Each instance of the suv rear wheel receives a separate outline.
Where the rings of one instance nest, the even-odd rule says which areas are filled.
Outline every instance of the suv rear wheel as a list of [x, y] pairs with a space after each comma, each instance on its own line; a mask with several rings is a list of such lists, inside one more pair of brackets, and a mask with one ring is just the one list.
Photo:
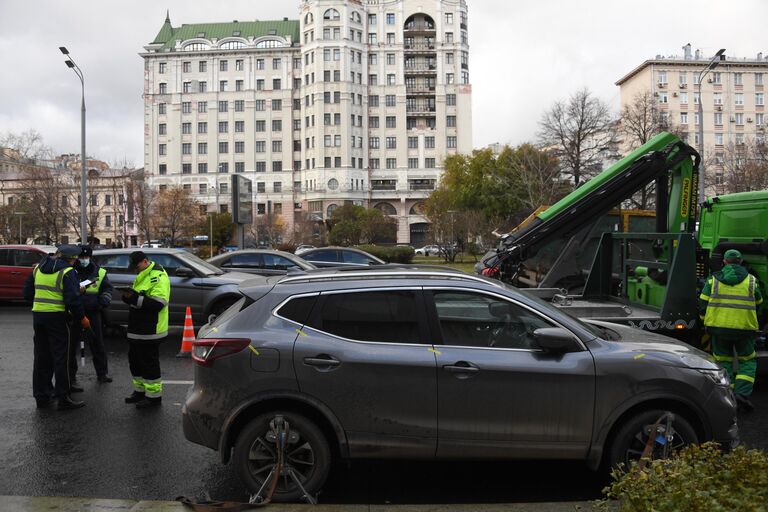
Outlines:
[[277, 447], [273, 427], [275, 418], [281, 416], [287, 425], [288, 440], [284, 452], [284, 463], [271, 501], [278, 502], [299, 501], [303, 496], [302, 490], [289, 473], [293, 472], [309, 495], [315, 496], [325, 481], [331, 465], [331, 453], [327, 440], [316, 424], [302, 415], [287, 411], [277, 411], [259, 415], [245, 427], [238, 437], [234, 447], [233, 461], [236, 471], [251, 493], [256, 493], [261, 490], [264, 498], [272, 484], [272, 479], [267, 480], [271, 471], [275, 468], [277, 461]]
[[[611, 467], [616, 467], [621, 464], [627, 466], [632, 461], [638, 461], [641, 457], [649, 439], [649, 435], [654, 435], [653, 446], [650, 459], [657, 459], [662, 458], [665, 452], [669, 454], [691, 444], [699, 443], [697, 434], [689, 422], [682, 415], [661, 410], [649, 410], [633, 416], [622, 425], [614, 437], [607, 457]], [[669, 432], [666, 431], [667, 422], [665, 414], [673, 414], [670, 424], [671, 428]], [[654, 432], [653, 427], [660, 418], [664, 418], [659, 424], [659, 428]]]

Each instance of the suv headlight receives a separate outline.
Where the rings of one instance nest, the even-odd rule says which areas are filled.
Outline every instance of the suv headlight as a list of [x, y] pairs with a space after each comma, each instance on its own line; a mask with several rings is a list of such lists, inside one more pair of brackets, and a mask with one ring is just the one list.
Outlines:
[[705, 375], [717, 385], [721, 386], [730, 387], [730, 382], [728, 376], [725, 370], [721, 369], [713, 370], [715, 369], [698, 369], [699, 372]]

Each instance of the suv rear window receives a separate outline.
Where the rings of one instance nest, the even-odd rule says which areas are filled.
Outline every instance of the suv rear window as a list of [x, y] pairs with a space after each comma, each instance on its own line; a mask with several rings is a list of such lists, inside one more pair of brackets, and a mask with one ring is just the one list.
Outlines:
[[320, 296], [319, 311], [313, 313], [307, 325], [317, 330], [348, 339], [362, 341], [396, 343], [420, 343], [418, 313], [420, 305], [416, 292], [411, 290], [387, 290], [381, 291], [340, 293]]
[[299, 297], [291, 299], [286, 303], [276, 312], [279, 316], [297, 323], [303, 325], [305, 324], [311, 312], [313, 306], [318, 296], [310, 296], [308, 297]]

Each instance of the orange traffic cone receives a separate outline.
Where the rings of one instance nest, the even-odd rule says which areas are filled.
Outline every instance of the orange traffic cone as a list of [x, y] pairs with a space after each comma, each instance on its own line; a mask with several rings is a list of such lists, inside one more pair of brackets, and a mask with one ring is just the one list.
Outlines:
[[186, 310], [181, 350], [176, 356], [178, 358], [187, 358], [191, 357], [193, 346], [195, 339], [194, 329], [192, 320], [191, 309], [188, 305]]

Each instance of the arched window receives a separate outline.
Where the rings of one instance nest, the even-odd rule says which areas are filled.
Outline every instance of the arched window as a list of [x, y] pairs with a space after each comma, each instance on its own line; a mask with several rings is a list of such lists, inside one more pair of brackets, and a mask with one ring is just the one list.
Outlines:
[[323, 18], [324, 20], [337, 21], [340, 19], [340, 15], [338, 10], [334, 9], [329, 9], [325, 11]]
[[275, 39], [269, 39], [260, 41], [256, 44], [256, 48], [273, 48], [280, 47], [282, 46], [282, 42]]
[[240, 41], [228, 41], [221, 44], [220, 44], [219, 48], [222, 49], [228, 49], [228, 50], [244, 48], [246, 45], [244, 42]]
[[327, 211], [327, 218], [331, 218], [333, 214], [333, 213], [338, 207], [338, 205], [336, 204], [332, 204], [328, 206]]
[[312, 13], [307, 13], [307, 14], [304, 21], [305, 25], [308, 25], [313, 23], [313, 17]]
[[397, 214], [396, 210], [390, 203], [382, 202], [375, 205], [374, 208], [380, 210], [384, 215], [393, 216]]
[[418, 203], [414, 204], [410, 210], [410, 215], [415, 215], [424, 216], [425, 214], [425, 205], [422, 201]]
[[190, 43], [184, 46], [183, 46], [182, 50], [185, 51], [200, 51], [207, 50], [209, 49], [209, 45], [205, 43], [199, 42], [193, 42], [195, 43]]
[[351, 15], [351, 21], [357, 23], [361, 23], [361, 18], [360, 14], [356, 11], [353, 11]]
[[331, 178], [328, 182], [327, 186], [329, 190], [337, 190], [339, 186], [338, 180], [334, 178]]

